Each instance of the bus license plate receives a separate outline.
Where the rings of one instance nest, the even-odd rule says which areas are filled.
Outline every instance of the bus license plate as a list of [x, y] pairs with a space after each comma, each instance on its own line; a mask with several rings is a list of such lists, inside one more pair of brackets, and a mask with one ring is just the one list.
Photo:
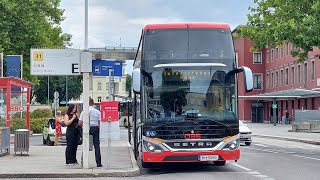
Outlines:
[[219, 156], [218, 158], [218, 155], [199, 155], [198, 157], [199, 161], [213, 161], [218, 160]]

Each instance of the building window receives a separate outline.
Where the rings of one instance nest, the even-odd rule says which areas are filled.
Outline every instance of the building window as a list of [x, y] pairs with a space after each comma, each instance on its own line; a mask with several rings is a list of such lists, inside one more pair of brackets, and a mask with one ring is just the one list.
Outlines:
[[274, 73], [272, 71], [271, 76], [271, 84], [272, 84], [271, 86], [273, 89], [274, 85]]
[[280, 49], [281, 58], [283, 58], [284, 54], [283, 52], [283, 48]]
[[98, 102], [101, 102], [101, 97], [98, 97]]
[[275, 83], [275, 87], [278, 87], [278, 83], [279, 77], [278, 71], [276, 71], [276, 76]]
[[266, 53], [266, 58], [268, 64], [269, 62], [270, 55], [268, 50]]
[[289, 44], [290, 43], [286, 42], [286, 56], [290, 55], [289, 54]]
[[301, 100], [303, 99], [298, 99], [298, 105], [297, 109], [298, 109], [302, 108], [300, 106], [300, 100]]
[[288, 68], [286, 68], [285, 73], [285, 85], [288, 85]]
[[275, 58], [278, 59], [279, 52], [279, 48], [276, 48]]
[[311, 68], [312, 68], [311, 71], [311, 80], [315, 80], [315, 61], [312, 61]]
[[307, 69], [307, 63], [305, 63], [304, 66], [304, 82], [307, 82], [307, 78], [308, 74]]
[[253, 88], [256, 89], [262, 89], [262, 74], [254, 74], [253, 77]]
[[99, 82], [97, 84], [97, 90], [100, 91], [102, 90], [102, 84], [103, 83]]
[[269, 73], [267, 73], [266, 76], [266, 88], [269, 88]]
[[298, 69], [297, 72], [298, 70], [297, 75], [298, 73], [297, 77], [298, 75], [298, 83], [301, 83], [301, 67], [302, 66], [298, 65]]
[[294, 84], [295, 80], [295, 73], [294, 69], [295, 69], [293, 65], [291, 68], [292, 69], [291, 72], [291, 84]]
[[280, 73], [280, 86], [283, 86], [283, 82], [284, 78], [283, 70], [281, 68]]
[[254, 57], [253, 62], [255, 64], [261, 64], [262, 62], [262, 53], [260, 52], [256, 52], [254, 53], [253, 54]]
[[274, 49], [272, 49], [271, 52], [271, 62], [273, 62], [274, 58]]

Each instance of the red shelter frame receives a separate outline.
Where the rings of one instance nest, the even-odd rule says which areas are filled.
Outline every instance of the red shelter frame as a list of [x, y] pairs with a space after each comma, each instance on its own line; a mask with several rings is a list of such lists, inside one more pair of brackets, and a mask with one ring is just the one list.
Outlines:
[[10, 118], [11, 100], [11, 88], [17, 88], [21, 87], [23, 88], [27, 88], [27, 92], [22, 91], [18, 93], [27, 93], [27, 100], [26, 119], [26, 127], [29, 131], [30, 129], [30, 96], [32, 83], [18, 78], [12, 77], [2, 77], [4, 78], [0, 78], [0, 88], [2, 89], [6, 89], [6, 91], [2, 93], [6, 93], [6, 107], [7, 105], [6, 114], [6, 127], [10, 127], [11, 123], [10, 122]]

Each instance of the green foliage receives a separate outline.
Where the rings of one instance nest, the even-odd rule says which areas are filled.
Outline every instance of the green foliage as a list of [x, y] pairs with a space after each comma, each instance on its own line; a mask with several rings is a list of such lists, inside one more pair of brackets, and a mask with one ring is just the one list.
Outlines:
[[31, 117], [32, 119], [39, 118], [49, 118], [53, 117], [53, 115], [51, 109], [41, 108], [43, 109], [37, 109], [31, 113]]
[[[21, 113], [19, 112], [14, 113], [11, 117], [13, 119], [17, 118], [21, 118]], [[24, 112], [26, 111], [22, 112], [22, 118], [26, 118], [26, 112]]]
[[240, 27], [238, 32], [241, 37], [249, 38], [254, 44], [253, 50], [263, 48], [267, 46], [271, 47], [282, 46], [276, 43], [289, 42], [293, 43], [295, 47], [291, 54], [296, 57], [299, 57], [299, 61], [304, 61], [308, 56], [308, 52], [313, 50], [314, 47], [320, 47], [320, 35], [319, 31], [320, 27], [320, 1], [316, 0], [254, 0], [257, 6], [248, 8], [251, 10], [251, 14], [247, 15], [248, 19], [247, 25]]
[[[66, 98], [66, 76], [50, 76], [49, 79], [50, 96], [49, 97], [51, 101], [54, 97], [53, 98], [54, 91], [60, 92], [59, 93], [60, 97], [59, 98], [60, 101], [64, 101]], [[82, 80], [82, 76], [68, 76], [68, 99], [73, 98], [79, 98], [82, 92], [82, 86], [81, 82]], [[35, 91], [34, 93], [37, 98], [37, 102], [44, 104], [48, 103], [47, 102], [48, 94], [47, 89], [48, 91], [48, 77], [46, 76], [42, 76], [44, 77], [39, 77], [39, 84], [34, 86]]]
[[[34, 119], [31, 119], [30, 122], [30, 130], [34, 133], [42, 133], [44, 125], [44, 123], [49, 119], [47, 118], [38, 118]], [[17, 118], [15, 119], [11, 119], [11, 133], [14, 133], [15, 130], [20, 129], [26, 129], [26, 119], [21, 119]]]
[[127, 76], [126, 79], [126, 91], [130, 92], [129, 93], [129, 97], [131, 97], [131, 93], [132, 83], [132, 76], [128, 74], [125, 76]]
[[63, 10], [59, 8], [61, 0], [0, 0], [0, 49], [5, 55], [16, 54], [23, 54], [23, 78], [37, 84], [39, 83], [37, 76], [30, 76], [30, 48], [63, 48], [70, 45], [71, 34], [63, 34], [60, 24], [64, 19], [63, 16]]

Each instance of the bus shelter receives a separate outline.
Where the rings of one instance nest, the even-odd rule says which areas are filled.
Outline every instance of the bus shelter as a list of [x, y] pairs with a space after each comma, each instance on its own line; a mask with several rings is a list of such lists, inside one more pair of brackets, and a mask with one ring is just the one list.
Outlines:
[[1, 101], [1, 107], [3, 112], [2, 115], [3, 115], [5, 120], [6, 120], [6, 127], [10, 127], [11, 123], [11, 115], [16, 113], [18, 114], [20, 113], [22, 118], [22, 112], [25, 112], [26, 122], [26, 129], [30, 130], [30, 96], [32, 83], [29, 82], [15, 77], [2, 77], [4, 78], [0, 78], [0, 85], [1, 93], [0, 91]]

